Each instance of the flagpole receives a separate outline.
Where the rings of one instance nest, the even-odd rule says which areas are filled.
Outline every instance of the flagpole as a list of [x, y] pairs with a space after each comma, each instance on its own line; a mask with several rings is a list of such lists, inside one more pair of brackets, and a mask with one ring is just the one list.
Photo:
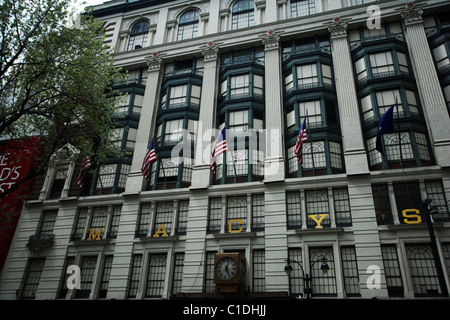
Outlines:
[[[313, 154], [313, 143], [311, 139], [310, 143], [310, 147], [311, 157], [313, 172], [313, 176], [315, 176], [315, 166]], [[310, 138], [311, 136], [310, 132], [309, 119], [308, 114], [308, 110], [306, 107], [306, 115], [307, 125], [307, 129], [306, 130], [308, 135], [308, 131], [309, 133]]]
[[403, 160], [402, 149], [401, 139], [400, 122], [399, 110], [398, 103], [398, 98], [396, 95], [396, 106], [397, 118], [398, 136], [399, 142], [400, 160], [400, 168], [403, 169], [403, 163], [402, 165]]

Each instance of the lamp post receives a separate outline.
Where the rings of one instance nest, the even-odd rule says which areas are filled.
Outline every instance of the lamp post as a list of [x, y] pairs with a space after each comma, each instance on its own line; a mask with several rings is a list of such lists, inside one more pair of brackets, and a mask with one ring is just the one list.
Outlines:
[[[288, 276], [292, 273], [293, 269], [290, 263], [297, 263], [300, 267], [302, 271], [303, 278], [304, 284], [304, 293], [307, 299], [310, 299], [313, 291], [311, 286], [311, 282], [312, 278], [307, 273], [306, 275], [301, 263], [295, 260], [292, 260], [288, 259], [284, 261], [288, 262], [287, 263], [284, 269]], [[314, 265], [318, 262], [322, 262], [322, 263], [320, 268], [325, 275], [329, 271], [329, 267], [327, 263], [326, 264], [327, 258], [325, 257], [321, 257], [313, 262], [310, 266], [309, 270], [311, 272]]]
[[435, 236], [434, 230], [432, 225], [430, 216], [431, 210], [429, 206], [433, 199], [425, 198], [422, 202], [422, 206], [430, 237], [431, 243], [431, 247], [436, 269], [439, 282], [441, 288], [442, 296], [447, 297], [449, 296], [444, 276], [443, 269], [439, 255], [438, 249]]

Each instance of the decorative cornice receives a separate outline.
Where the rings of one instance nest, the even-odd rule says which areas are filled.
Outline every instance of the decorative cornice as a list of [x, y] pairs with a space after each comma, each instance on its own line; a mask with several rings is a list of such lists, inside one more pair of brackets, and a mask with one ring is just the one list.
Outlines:
[[148, 66], [148, 71], [159, 71], [162, 63], [162, 56], [163, 56], [167, 53], [163, 53], [155, 52], [148, 56], [146, 58], [146, 62]]
[[406, 26], [420, 23], [424, 23], [423, 22], [422, 16], [423, 12], [422, 8], [424, 3], [422, 5], [418, 5], [417, 2], [410, 2], [406, 4], [405, 4], [403, 8], [397, 10], [399, 11], [405, 25]]
[[205, 45], [201, 46], [200, 48], [204, 57], [204, 61], [216, 61], [218, 57], [219, 48], [219, 44], [221, 44], [222, 43], [212, 42], [214, 41], [210, 41]]
[[279, 46], [281, 35], [284, 31], [280, 31], [268, 30], [265, 34], [259, 35], [265, 47], [265, 51], [270, 50], [279, 49]]
[[335, 39], [348, 36], [347, 35], [347, 31], [348, 21], [352, 19], [350, 18], [346, 18], [334, 17], [331, 22], [329, 22], [325, 23], [326, 26], [331, 35], [331, 39]]

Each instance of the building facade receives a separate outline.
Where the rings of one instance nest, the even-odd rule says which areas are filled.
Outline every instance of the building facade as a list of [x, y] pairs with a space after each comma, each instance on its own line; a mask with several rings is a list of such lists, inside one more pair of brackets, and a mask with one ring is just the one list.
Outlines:
[[[450, 7], [447, 1], [273, 0], [124, 1], [114, 0], [94, 7], [93, 14], [103, 21], [106, 34], [105, 43], [117, 65], [128, 71], [130, 81], [116, 86], [126, 94], [126, 101], [118, 107], [121, 124], [114, 128], [118, 143], [128, 156], [103, 162], [89, 179], [89, 187], [81, 189], [74, 183], [83, 159], [68, 145], [66, 151], [74, 154], [70, 163], [57, 162], [39, 182], [39, 191], [24, 207], [0, 281], [0, 299], [162, 299], [184, 294], [214, 295], [214, 254], [239, 251], [247, 258], [246, 292], [285, 293], [299, 297], [304, 291], [303, 275], [297, 263], [289, 277], [285, 272], [286, 259], [299, 261], [312, 279], [313, 297], [360, 298], [413, 298], [442, 296], [421, 200], [431, 197], [432, 217], [446, 287], [450, 286], [450, 224], [449, 213], [450, 187]], [[384, 156], [376, 149], [377, 127], [382, 115], [394, 104], [395, 131], [381, 137]], [[219, 131], [226, 127], [229, 151], [217, 158], [212, 172], [209, 153]], [[306, 120], [308, 141], [304, 143], [302, 166], [293, 151], [302, 121]], [[156, 146], [157, 160], [151, 164], [149, 180], [142, 175], [141, 166], [151, 140]], [[68, 290], [69, 265], [81, 268], [80, 289]], [[315, 261], [325, 257], [330, 270], [324, 275]]]

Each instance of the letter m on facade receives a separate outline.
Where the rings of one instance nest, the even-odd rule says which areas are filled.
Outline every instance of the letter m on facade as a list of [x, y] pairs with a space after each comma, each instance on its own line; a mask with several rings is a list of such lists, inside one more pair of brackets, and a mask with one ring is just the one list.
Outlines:
[[87, 240], [100, 240], [101, 238], [101, 231], [104, 229], [102, 228], [97, 229], [97, 230], [94, 234], [94, 229], [90, 228], [92, 229], [89, 229], [89, 235]]

